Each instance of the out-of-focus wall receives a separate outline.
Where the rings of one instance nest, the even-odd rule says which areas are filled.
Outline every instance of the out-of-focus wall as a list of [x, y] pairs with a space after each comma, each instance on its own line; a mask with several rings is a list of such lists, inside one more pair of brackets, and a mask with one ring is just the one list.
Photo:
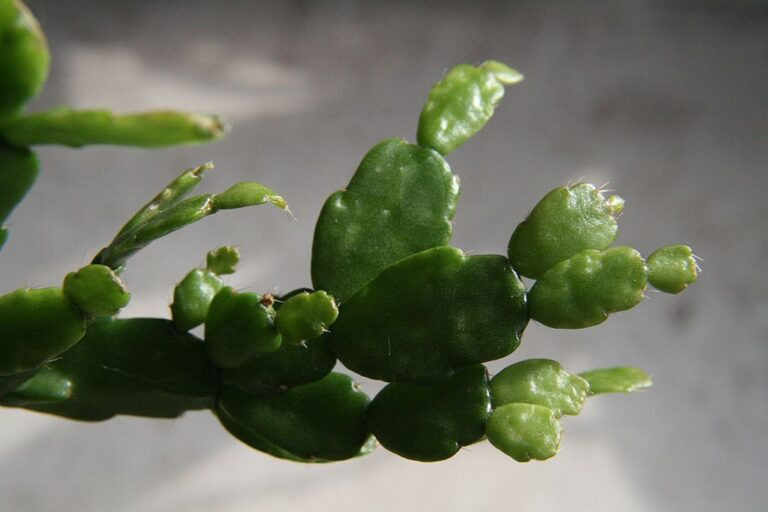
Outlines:
[[[303, 466], [260, 455], [230, 437], [208, 413], [192, 413], [172, 422], [125, 418], [89, 425], [13, 410], [0, 410], [0, 509], [4, 511], [64, 511], [426, 510], [754, 511], [768, 504], [768, 309], [766, 263], [768, 256], [768, 9], [764, 2], [317, 2], [28, 0], [47, 32], [53, 53], [52, 78], [34, 110], [61, 104], [129, 110], [172, 107], [223, 113], [235, 125], [229, 137], [214, 145], [153, 151], [107, 148], [43, 148], [41, 179], [11, 218], [12, 238], [0, 256], [1, 290], [57, 283], [67, 271], [86, 263], [136, 208], [182, 169], [212, 159], [217, 165], [206, 190], [215, 191], [241, 180], [259, 180], [285, 195], [298, 221], [264, 208], [221, 214], [154, 244], [133, 259], [125, 275], [135, 299], [126, 314], [165, 316], [173, 285], [214, 246], [240, 244], [245, 261], [232, 283], [254, 291], [284, 291], [309, 284], [309, 254], [314, 220], [327, 194], [344, 186], [364, 153], [378, 140], [395, 135], [413, 139], [419, 110], [430, 85], [454, 64], [495, 58], [522, 70], [527, 80], [511, 88], [487, 129], [448, 158], [463, 183], [453, 242], [466, 251], [503, 253], [513, 227], [548, 189], [581, 178], [616, 189], [627, 201], [618, 243], [633, 245], [646, 254], [662, 244], [688, 242], [704, 260], [700, 282], [678, 298], [652, 292], [641, 306], [586, 331], [554, 331], [532, 323], [521, 348], [510, 358], [555, 357], [574, 370], [621, 364], [641, 365], [654, 375], [655, 387], [641, 395], [595, 398], [578, 418], [567, 418], [563, 452], [548, 462], [519, 465], [485, 444], [469, 447], [445, 464], [408, 463], [382, 450], [362, 460], [323, 466]], [[378, 384], [364, 379], [363, 388], [375, 392]]]

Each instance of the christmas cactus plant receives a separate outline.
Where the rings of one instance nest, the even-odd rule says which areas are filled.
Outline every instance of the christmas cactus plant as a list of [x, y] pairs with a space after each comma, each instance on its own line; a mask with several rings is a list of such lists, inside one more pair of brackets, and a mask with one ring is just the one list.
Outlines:
[[[256, 181], [239, 183], [222, 192], [192, 195], [211, 163], [185, 171], [135, 213], [89, 264], [66, 275], [60, 285], [39, 289], [19, 289], [0, 296], [0, 404], [85, 421], [104, 421], [119, 414], [172, 419], [189, 410], [210, 409], [228, 432], [249, 446], [277, 457], [304, 462], [338, 461], [367, 454], [379, 445], [405, 458], [421, 461], [446, 460], [464, 446], [486, 439], [516, 461], [544, 460], [558, 453], [563, 415], [578, 415], [588, 397], [604, 393], [625, 393], [650, 386], [650, 378], [641, 368], [621, 367], [572, 372], [551, 358], [515, 361], [491, 378], [483, 363], [507, 357], [518, 348], [530, 319], [556, 329], [580, 329], [596, 325], [642, 302], [647, 285], [668, 293], [679, 293], [696, 280], [698, 267], [689, 247], [680, 244], [661, 248], [645, 258], [632, 247], [613, 247], [624, 200], [586, 182], [558, 187], [545, 195], [510, 235], [507, 255], [469, 255], [449, 244], [461, 186], [445, 157], [484, 128], [507, 88], [523, 80], [522, 74], [500, 62], [488, 61], [477, 66], [456, 65], [432, 89], [418, 120], [416, 144], [395, 137], [378, 143], [366, 154], [347, 185], [327, 198], [315, 227], [311, 264], [312, 286], [278, 296], [238, 291], [224, 283], [240, 261], [239, 251], [230, 245], [209, 251], [203, 267], [191, 269], [175, 288], [168, 318], [118, 318], [131, 296], [120, 277], [132, 255], [155, 240], [219, 211], [265, 204], [288, 211], [284, 198]], [[214, 116], [164, 111], [123, 115], [102, 111], [55, 110], [29, 114], [23, 108], [42, 88], [50, 65], [46, 41], [34, 18], [18, 0], [0, 0], [0, 223], [4, 222], [37, 178], [38, 160], [31, 147], [40, 144], [112, 144], [157, 147], [215, 140], [224, 134], [223, 123]], [[388, 383], [372, 400], [360, 390], [352, 376], [332, 371], [338, 362], [359, 375]], [[21, 235], [0, 227], [0, 243], [24, 243]], [[202, 325], [202, 338], [189, 331]]]

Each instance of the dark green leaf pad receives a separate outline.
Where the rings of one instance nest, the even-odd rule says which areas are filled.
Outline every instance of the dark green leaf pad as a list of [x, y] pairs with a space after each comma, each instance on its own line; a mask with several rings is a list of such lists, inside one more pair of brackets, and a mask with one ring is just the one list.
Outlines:
[[232, 368], [245, 364], [253, 355], [273, 352], [281, 346], [282, 339], [274, 327], [274, 319], [275, 313], [272, 307], [273, 298], [247, 292], [239, 293], [230, 287], [224, 287], [216, 295], [210, 305], [205, 324], [205, 342], [208, 356], [217, 367], [223, 369]]
[[615, 216], [623, 210], [623, 200], [617, 196], [604, 197], [601, 191], [591, 184], [580, 183], [575, 185], [556, 188], [547, 194], [534, 208], [524, 222], [520, 223], [513, 233], [508, 245], [508, 256], [514, 268], [523, 276], [538, 279], [552, 266], [587, 249], [603, 250], [613, 242], [619, 232]]
[[174, 290], [174, 298], [171, 307], [172, 318], [175, 326], [181, 331], [187, 331], [205, 322], [210, 304], [218, 292], [224, 287], [224, 283], [218, 275], [207, 269], [193, 269], [177, 285]]
[[594, 395], [606, 393], [627, 393], [647, 388], [652, 385], [651, 377], [643, 370], [639, 368], [629, 367], [616, 367], [614, 368], [597, 369], [582, 373], [579, 375], [589, 383], [589, 394]]
[[275, 320], [275, 326], [283, 338], [284, 342], [294, 344], [299, 344], [316, 338], [327, 332], [328, 328], [336, 319], [338, 315], [338, 309], [333, 298], [324, 291], [318, 291], [310, 293], [299, 293], [286, 300], [278, 310]]
[[599, 324], [606, 320], [611, 313], [629, 309], [639, 303], [643, 298], [647, 280], [647, 269], [644, 261], [637, 251], [629, 247], [616, 247], [605, 251], [587, 250], [559, 263], [546, 272], [542, 277], [531, 289], [528, 295], [528, 311], [532, 319], [553, 328], [584, 328]]
[[0, 143], [0, 227], [16, 206], [25, 196], [37, 178], [39, 170], [39, 162], [34, 152], [24, 148], [12, 148]]
[[229, 369], [223, 369], [219, 371], [220, 379], [225, 385], [235, 387], [243, 391], [259, 394], [275, 394], [297, 386], [311, 383], [320, 380], [332, 371], [336, 363], [336, 358], [329, 347], [327, 337], [323, 336], [300, 345], [284, 343], [274, 352], [256, 355], [240, 366]]
[[490, 384], [494, 407], [498, 407], [511, 403], [525, 403], [545, 406], [553, 410], [556, 416], [569, 415], [577, 415], [581, 410], [589, 390], [589, 383], [578, 375], [572, 374], [563, 369], [559, 362], [546, 359], [529, 359], [510, 365], [496, 375], [491, 379]]
[[85, 335], [85, 320], [81, 312], [66, 296], [60, 288], [29, 289], [25, 288], [13, 291], [0, 297], [0, 376], [18, 373], [35, 368], [68, 349]]
[[312, 257], [312, 278], [315, 288], [325, 290], [341, 303], [388, 266], [408, 256], [426, 249], [447, 244], [452, 234], [451, 224], [459, 194], [458, 178], [452, 174], [447, 163], [437, 152], [410, 144], [400, 139], [388, 139], [378, 144], [366, 155], [346, 189], [334, 193], [325, 202], [315, 229]]
[[699, 269], [689, 246], [682, 245], [671, 245], [658, 249], [647, 258], [648, 272], [648, 282], [657, 289], [663, 292], [674, 294], [680, 293], [697, 280]]
[[3, 405], [17, 406], [83, 421], [100, 421], [119, 414], [165, 418], [177, 417], [188, 410], [212, 408], [216, 391], [216, 379], [214, 369], [206, 358], [202, 340], [189, 334], [176, 331], [168, 319], [138, 318], [122, 320], [105, 317], [97, 320], [89, 326], [87, 334], [81, 342], [57, 359], [48, 363], [16, 393], [7, 394], [2, 400]]
[[427, 462], [448, 459], [458, 452], [460, 448], [481, 440], [485, 434], [485, 426], [491, 407], [487, 372], [484, 366], [478, 365], [459, 371], [448, 381], [432, 386], [418, 386], [400, 383], [390, 383], [378, 393], [369, 406], [367, 416], [368, 426], [371, 432], [385, 448], [405, 458]]
[[37, 21], [20, 0], [0, 0], [0, 78], [0, 120], [14, 116], [20, 112], [28, 101], [39, 93], [47, 78], [50, 58], [45, 38]]
[[419, 253], [390, 266], [343, 304], [330, 336], [332, 349], [345, 366], [366, 377], [392, 382], [396, 381], [421, 385], [434, 384], [452, 377], [459, 369], [506, 356], [518, 347], [521, 335], [528, 321], [524, 286], [505, 257], [493, 255], [467, 256], [457, 248], [439, 247]]
[[303, 462], [323, 462], [348, 459], [357, 456], [366, 446], [370, 436], [366, 427], [365, 412], [370, 399], [359, 389], [348, 375], [331, 373], [320, 381], [292, 389], [278, 397], [263, 397], [245, 393], [227, 386], [223, 386], [216, 410], [219, 420], [230, 433], [249, 446], [277, 457]]
[[504, 95], [504, 86], [520, 82], [523, 78], [522, 74], [500, 62], [488, 61], [477, 67], [465, 64], [459, 65], [450, 70], [441, 81], [434, 85], [430, 92], [429, 97], [420, 115], [417, 140], [420, 146], [433, 148], [441, 154], [446, 155], [458, 148], [479, 131], [491, 118], [496, 107]]
[[115, 315], [130, 302], [130, 294], [119, 276], [109, 267], [97, 264], [92, 264], [84, 267], [75, 272], [71, 272], [65, 277], [62, 288], [67, 297], [82, 311], [94, 317]]
[[511, 403], [494, 409], [489, 418], [486, 431], [487, 438], [491, 444], [514, 459], [519, 462], [527, 462], [531, 460], [545, 460], [554, 456], [559, 450], [562, 428], [555, 411], [545, 406], [523, 403]]

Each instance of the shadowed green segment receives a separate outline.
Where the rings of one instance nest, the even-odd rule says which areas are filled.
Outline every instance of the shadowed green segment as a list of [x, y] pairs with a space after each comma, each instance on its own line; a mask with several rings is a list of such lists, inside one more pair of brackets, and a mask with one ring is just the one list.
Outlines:
[[34, 368], [63, 352], [79, 341], [85, 335], [85, 321], [80, 311], [66, 296], [60, 288], [33, 289], [25, 288], [16, 290], [0, 297], [0, 376], [13, 374]]
[[389, 384], [379, 392], [368, 408], [367, 419], [371, 432], [385, 448], [403, 457], [420, 461], [435, 461], [447, 459], [457, 453], [460, 448], [480, 440], [485, 434], [485, 424], [491, 409], [487, 371], [481, 364], [459, 371], [449, 381], [431, 386], [420, 386], [398, 383]]
[[118, 414], [154, 417], [176, 417], [188, 410], [205, 409], [213, 406], [216, 386], [214, 370], [205, 356], [203, 342], [194, 336], [176, 331], [168, 320], [141, 318], [122, 320], [102, 317], [89, 326], [88, 332], [81, 342], [55, 360], [48, 363], [18, 391], [5, 396], [2, 400], [3, 405], [16, 406], [84, 421], [101, 421]]
[[216, 116], [204, 114], [195, 114], [170, 111], [158, 111], [130, 114], [115, 114], [107, 110], [72, 110], [64, 106], [50, 111], [23, 116], [3, 125], [0, 129], [0, 135], [12, 144], [20, 146], [54, 144], [76, 147], [100, 144], [120, 145], [153, 148], [185, 144], [203, 143], [219, 139], [224, 135], [226, 128], [222, 120]]
[[16, 206], [25, 196], [34, 183], [39, 173], [39, 163], [35, 153], [25, 148], [13, 148], [0, 143], [0, 247], [2, 247], [7, 230], [1, 228], [2, 224], [8, 217]]
[[559, 450], [562, 428], [555, 412], [550, 408], [539, 405], [523, 403], [511, 403], [494, 409], [489, 418], [486, 430], [487, 438], [491, 444], [514, 459], [519, 462], [527, 462], [531, 460], [545, 460], [554, 456]]
[[651, 377], [643, 370], [639, 368], [629, 367], [616, 367], [614, 368], [597, 369], [582, 373], [579, 375], [589, 383], [589, 395], [595, 395], [605, 393], [626, 393], [646, 388], [652, 385]]
[[510, 365], [493, 377], [490, 382], [493, 403], [496, 408], [511, 403], [525, 403], [545, 406], [553, 410], [556, 416], [560, 418], [563, 414], [575, 415], [580, 412], [589, 390], [589, 384], [580, 376], [566, 372], [558, 362], [546, 359], [529, 359]]
[[524, 286], [510, 266], [506, 258], [494, 255], [466, 256], [459, 250], [451, 247], [439, 247], [419, 253], [390, 266], [343, 304], [331, 334], [331, 347], [344, 365], [356, 372], [369, 378], [418, 384], [432, 384], [450, 378], [458, 369], [506, 356], [518, 347], [521, 334], [528, 321]]
[[604, 197], [601, 191], [591, 184], [581, 183], [576, 185], [556, 188], [543, 197], [534, 208], [524, 222], [520, 223], [512, 234], [508, 247], [508, 256], [514, 268], [523, 276], [538, 279], [552, 266], [587, 249], [606, 249], [616, 238], [618, 231], [615, 215], [623, 210], [623, 200], [617, 196]]
[[27, 102], [39, 93], [47, 78], [50, 58], [45, 38], [37, 21], [23, 4], [17, 0], [0, 0], [0, 121], [13, 117], [19, 113]]
[[232, 435], [253, 448], [277, 457], [303, 462], [323, 462], [348, 459], [371, 450], [365, 447], [369, 437], [365, 421], [365, 413], [369, 400], [365, 394], [357, 389], [352, 379], [345, 375], [333, 373], [317, 382], [294, 388], [277, 397], [261, 397], [241, 392], [228, 386], [223, 386], [216, 411], [221, 423]]
[[604, 322], [610, 313], [626, 310], [638, 304], [643, 298], [647, 279], [645, 262], [637, 251], [629, 247], [616, 247], [605, 251], [587, 250], [559, 263], [547, 271], [528, 292], [528, 311], [532, 319], [553, 328], [581, 328], [593, 326]]
[[434, 151], [409, 144], [401, 139], [388, 139], [378, 144], [366, 155], [346, 189], [334, 193], [325, 202], [315, 229], [312, 257], [312, 278], [315, 288], [325, 290], [342, 303], [362, 286], [385, 268], [401, 259], [426, 249], [447, 244], [453, 231], [450, 221], [454, 214], [459, 191], [458, 181], [443, 158]]
[[427, 101], [420, 115], [417, 138], [419, 146], [432, 148], [444, 155], [453, 151], [482, 129], [492, 116], [496, 107], [504, 95], [504, 86], [520, 82], [523, 78], [522, 74], [500, 62], [488, 61], [476, 67], [464, 64], [452, 68], [431, 90]]
[[648, 270], [648, 280], [650, 284], [660, 291], [673, 294], [679, 293], [697, 280], [699, 269], [694, 258], [690, 247], [683, 245], [671, 245], [658, 249], [647, 258]]

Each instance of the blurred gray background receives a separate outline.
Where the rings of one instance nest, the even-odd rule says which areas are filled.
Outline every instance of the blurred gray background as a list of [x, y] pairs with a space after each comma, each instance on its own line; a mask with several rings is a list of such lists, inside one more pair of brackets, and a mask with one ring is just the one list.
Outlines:
[[[331, 465], [305, 466], [269, 458], [232, 439], [209, 413], [192, 413], [170, 422], [121, 417], [101, 424], [84, 424], [8, 409], [0, 411], [0, 509], [4, 511], [145, 511], [422, 510], [757, 511], [768, 505], [768, 275], [768, 200], [768, 8], [759, 2], [380, 2], [122, 1], [28, 0], [47, 32], [52, 51], [51, 79], [33, 111], [62, 104], [127, 111], [168, 107], [222, 113], [234, 125], [231, 134], [217, 144], [154, 151], [114, 148], [41, 148], [42, 177], [11, 219], [11, 240], [0, 255], [1, 290], [56, 284], [66, 272], [88, 262], [136, 208], [183, 169], [212, 159], [216, 166], [203, 190], [216, 192], [239, 180], [259, 180], [286, 196], [298, 221], [268, 207], [223, 213], [150, 246], [132, 260], [125, 276], [135, 298], [126, 315], [166, 316], [173, 284], [218, 244], [239, 244], [245, 260], [231, 283], [256, 292], [283, 291], [308, 284], [312, 225], [327, 194], [345, 185], [362, 156], [377, 141], [394, 135], [413, 139], [419, 112], [430, 86], [453, 64], [497, 58], [524, 72], [526, 81], [510, 89], [487, 129], [448, 158], [464, 187], [455, 224], [455, 245], [473, 253], [504, 253], [511, 230], [548, 189], [581, 178], [614, 189], [627, 200], [618, 243], [633, 245], [645, 254], [666, 243], [687, 242], [704, 260], [700, 282], [679, 297], [653, 293], [638, 307], [588, 331], [557, 331], [530, 324], [522, 348], [492, 371], [516, 358], [555, 357], [574, 370], [621, 364], [642, 366], [654, 375], [655, 387], [638, 395], [595, 398], [579, 417], [567, 419], [562, 453], [546, 463], [517, 464], [485, 443], [469, 447], [448, 462], [427, 465], [406, 461], [382, 450], [364, 459]], [[363, 388], [374, 393], [379, 384], [363, 379]]]

